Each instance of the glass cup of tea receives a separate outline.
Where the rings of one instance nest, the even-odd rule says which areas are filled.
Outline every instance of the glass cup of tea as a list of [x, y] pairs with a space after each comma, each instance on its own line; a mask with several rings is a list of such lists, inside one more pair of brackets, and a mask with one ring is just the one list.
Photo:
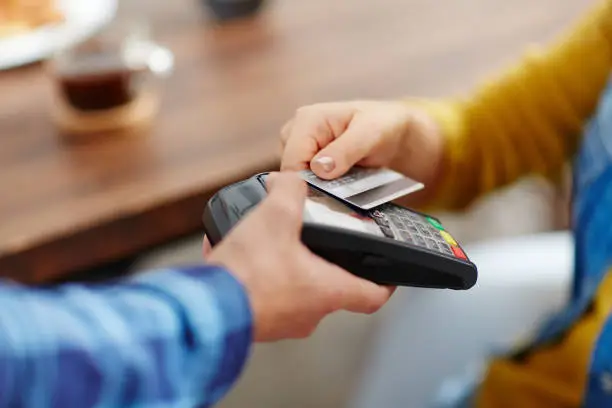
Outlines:
[[171, 74], [174, 64], [172, 52], [152, 40], [148, 24], [141, 22], [131, 21], [111, 24], [88, 40], [63, 48], [50, 60], [50, 70], [53, 81], [53, 115], [56, 123], [65, 134], [79, 134], [102, 133], [134, 127], [149, 123], [157, 112], [165, 78]]

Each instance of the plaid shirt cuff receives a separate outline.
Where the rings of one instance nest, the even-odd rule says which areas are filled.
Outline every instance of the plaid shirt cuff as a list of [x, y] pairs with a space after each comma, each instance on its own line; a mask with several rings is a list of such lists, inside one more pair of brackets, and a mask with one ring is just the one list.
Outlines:
[[[206, 405], [212, 405], [226, 394], [241, 373], [248, 357], [253, 339], [252, 315], [249, 299], [243, 285], [231, 274], [222, 267], [206, 265], [172, 269], [172, 274], [159, 274], [156, 278], [148, 277], [145, 285], [155, 288], [180, 301], [180, 305], [190, 323], [190, 327], [203, 328], [192, 333], [195, 349], [215, 350], [216, 367], [210, 371], [215, 374], [209, 379]], [[203, 312], [202, 303], [203, 297], [214, 303], [205, 309], [215, 311], [215, 316]], [[174, 279], [171, 284], [168, 279], [171, 275], [177, 275], [188, 279]], [[203, 355], [201, 361], [212, 361]]]

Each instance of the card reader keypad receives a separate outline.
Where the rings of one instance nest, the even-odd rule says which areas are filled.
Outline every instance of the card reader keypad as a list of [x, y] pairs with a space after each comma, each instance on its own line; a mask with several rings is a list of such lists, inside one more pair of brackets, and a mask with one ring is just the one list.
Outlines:
[[370, 214], [379, 226], [381, 230], [386, 237], [393, 238], [416, 246], [447, 255], [466, 260], [467, 258], [457, 243], [453, 238], [436, 219], [416, 213], [402, 207], [388, 204], [370, 212]]

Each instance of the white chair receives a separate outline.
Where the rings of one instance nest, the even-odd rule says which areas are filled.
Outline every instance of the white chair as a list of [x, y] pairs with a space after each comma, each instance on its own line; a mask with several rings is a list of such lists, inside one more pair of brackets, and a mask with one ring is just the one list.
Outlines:
[[492, 349], [510, 346], [527, 334], [544, 318], [567, 301], [571, 285], [573, 258], [573, 244], [570, 232], [556, 232], [529, 236], [513, 237], [468, 247], [467, 252], [479, 268], [479, 282], [471, 290], [463, 292], [416, 289], [399, 290], [387, 307], [378, 333], [366, 360], [362, 375], [356, 387], [351, 408], [391, 408], [400, 407], [413, 408], [428, 407], [440, 393], [443, 385], [447, 394], [453, 392], [453, 377], [460, 381], [470, 375], [469, 369], [478, 366]]

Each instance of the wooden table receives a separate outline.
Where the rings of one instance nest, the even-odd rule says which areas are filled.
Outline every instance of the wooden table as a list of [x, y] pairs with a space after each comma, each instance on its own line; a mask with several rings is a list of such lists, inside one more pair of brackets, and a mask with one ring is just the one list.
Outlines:
[[385, 98], [406, 95], [441, 95], [470, 88], [478, 77], [514, 59], [527, 41], [548, 39], [586, 6], [573, 0], [508, 1], [476, 0], [453, 1], [441, 0], [277, 0], [257, 19], [217, 27], [207, 20], [197, 0], [131, 0], [120, 13], [142, 13], [140, 6], [145, 4], [159, 40], [176, 52], [176, 74], [168, 81], [162, 111], [149, 135], [134, 137], [109, 137], [90, 144], [68, 145], [59, 140], [49, 117], [49, 83], [40, 64], [0, 74], [0, 274], [25, 282], [43, 282], [63, 277], [75, 270], [130, 255], [200, 229], [202, 209], [208, 197], [221, 186], [263, 170], [278, 166], [278, 130], [297, 106], [318, 101], [357, 98]]

